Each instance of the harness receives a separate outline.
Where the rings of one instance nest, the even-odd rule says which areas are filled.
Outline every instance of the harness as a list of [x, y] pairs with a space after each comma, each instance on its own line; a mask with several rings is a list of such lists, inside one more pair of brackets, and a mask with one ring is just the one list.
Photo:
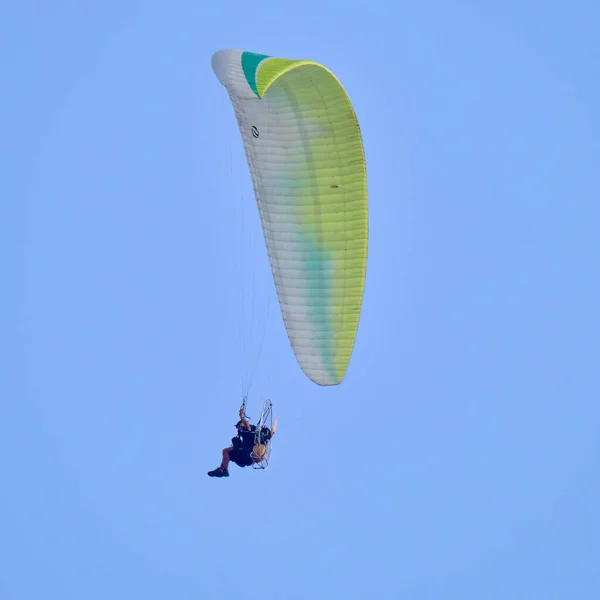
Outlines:
[[[273, 434], [272, 405], [270, 399], [266, 398], [262, 413], [256, 426], [252, 424], [250, 431], [242, 427], [241, 419], [236, 425], [238, 432], [237, 436], [231, 439], [234, 447], [248, 451], [253, 462], [252, 467], [258, 469], [263, 469], [267, 468], [269, 460], [271, 447], [271, 439]], [[247, 397], [244, 397], [242, 405], [244, 417], [248, 420], [245, 410]]]

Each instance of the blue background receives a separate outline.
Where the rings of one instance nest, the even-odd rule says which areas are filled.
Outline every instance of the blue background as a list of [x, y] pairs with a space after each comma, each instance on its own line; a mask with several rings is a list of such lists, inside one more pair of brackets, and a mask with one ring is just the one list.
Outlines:
[[[598, 2], [436, 1], [409, 3], [274, 2], [4, 1], [0, 8], [0, 274], [0, 599], [86, 600], [228, 598], [412, 600], [594, 600], [600, 597], [599, 354], [598, 225], [600, 214], [600, 56], [597, 27], [600, 9]], [[338, 388], [317, 388], [301, 373], [289, 347], [278, 308], [233, 110], [209, 63], [212, 52], [227, 47], [322, 62], [337, 74], [354, 103], [364, 137], [370, 189], [369, 263], [362, 318], [348, 375]], [[240, 354], [240, 339], [256, 352], [261, 332], [266, 332], [247, 410], [255, 419], [264, 395], [272, 397], [280, 423], [269, 471], [233, 468], [229, 480], [207, 478], [234, 432], [246, 354]]]

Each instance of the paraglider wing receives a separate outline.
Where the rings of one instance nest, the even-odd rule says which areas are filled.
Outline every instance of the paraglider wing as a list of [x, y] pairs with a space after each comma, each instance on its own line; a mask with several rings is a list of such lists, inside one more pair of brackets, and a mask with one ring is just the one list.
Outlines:
[[366, 168], [361, 134], [353, 107], [342, 85], [328, 69], [314, 61], [282, 59], [229, 48], [215, 53], [212, 58], [213, 70], [229, 94], [241, 132], [279, 302], [288, 337], [300, 367], [311, 380], [320, 385], [337, 385], [343, 380], [353, 350], [362, 304], [367, 259], [368, 221]]

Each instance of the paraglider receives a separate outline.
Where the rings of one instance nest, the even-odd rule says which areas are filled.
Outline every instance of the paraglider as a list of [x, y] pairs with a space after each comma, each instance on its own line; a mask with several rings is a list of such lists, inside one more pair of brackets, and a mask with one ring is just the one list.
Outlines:
[[353, 350], [362, 306], [366, 270], [368, 237], [368, 208], [366, 167], [361, 133], [355, 112], [346, 92], [334, 74], [321, 64], [310, 60], [291, 60], [227, 48], [212, 55], [212, 68], [229, 95], [241, 134], [280, 308], [290, 344], [300, 367], [313, 382], [321, 386], [339, 385], [345, 376]]
[[229, 476], [228, 466], [231, 461], [243, 468], [249, 466], [259, 469], [266, 469], [270, 456], [272, 439], [275, 434], [278, 420], [273, 421], [271, 400], [267, 398], [264, 404], [262, 413], [256, 425], [250, 423], [245, 413], [246, 401], [245, 398], [239, 410], [239, 416], [240, 420], [236, 423], [237, 435], [231, 439], [232, 445], [222, 450], [222, 462], [218, 468], [208, 472], [208, 476], [220, 478]]

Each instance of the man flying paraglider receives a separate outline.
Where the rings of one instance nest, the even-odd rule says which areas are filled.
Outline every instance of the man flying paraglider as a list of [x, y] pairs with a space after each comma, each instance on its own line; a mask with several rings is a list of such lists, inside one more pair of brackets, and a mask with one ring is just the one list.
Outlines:
[[239, 411], [240, 420], [236, 423], [237, 435], [232, 440], [232, 445], [223, 449], [221, 465], [216, 469], [208, 472], [209, 477], [229, 477], [228, 465], [231, 460], [240, 467], [253, 466], [260, 468], [265, 468], [268, 460], [270, 442], [276, 430], [276, 422], [269, 427], [265, 424], [267, 419], [271, 414], [272, 406], [268, 398], [257, 426], [250, 424], [245, 414], [245, 399]]

